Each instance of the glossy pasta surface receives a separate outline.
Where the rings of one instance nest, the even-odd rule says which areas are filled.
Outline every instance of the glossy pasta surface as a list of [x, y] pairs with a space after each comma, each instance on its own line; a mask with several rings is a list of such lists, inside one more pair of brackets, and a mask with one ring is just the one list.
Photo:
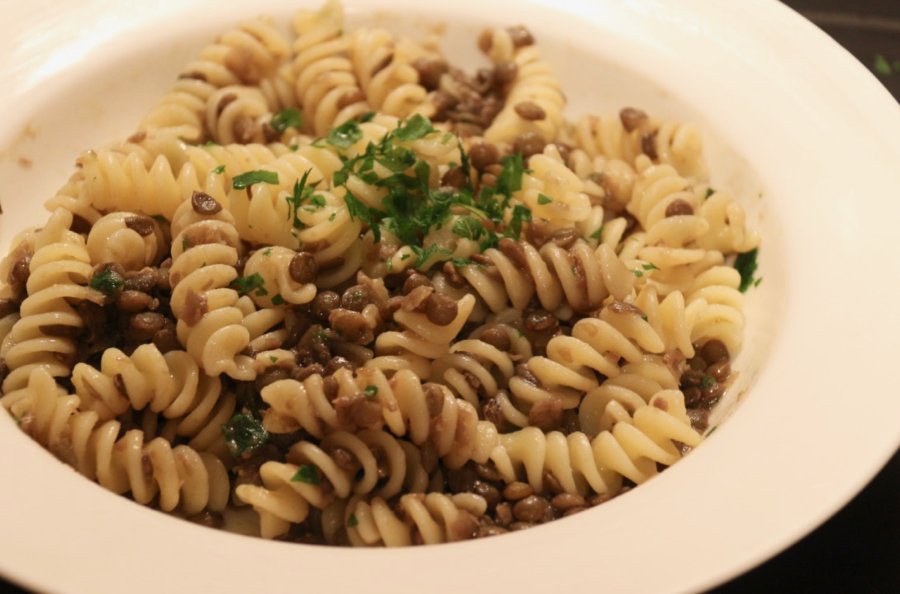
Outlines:
[[742, 349], [742, 294], [752, 283], [759, 238], [728, 191], [710, 188], [700, 132], [689, 123], [656, 120], [637, 108], [568, 119], [565, 92], [533, 36], [522, 26], [486, 30], [475, 40], [489, 66], [470, 73], [441, 51], [437, 38], [405, 39], [379, 28], [346, 29], [341, 4], [328, 0], [320, 9], [299, 11], [288, 25], [261, 18], [238, 24], [203, 49], [126, 140], [80, 154], [77, 171], [48, 203], [48, 222], [18, 234], [0, 265], [0, 401], [27, 434], [86, 477], [139, 503], [217, 528], [244, 520], [261, 537], [329, 545], [390, 546], [439, 543], [502, 534], [584, 511], [651, 479], [702, 442], [710, 410], [734, 381], [731, 361]]

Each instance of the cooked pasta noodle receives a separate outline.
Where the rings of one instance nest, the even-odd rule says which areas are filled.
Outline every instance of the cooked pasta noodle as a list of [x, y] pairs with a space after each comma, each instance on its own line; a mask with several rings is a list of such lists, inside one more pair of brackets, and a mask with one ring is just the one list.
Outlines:
[[450, 542], [527, 528], [595, 506], [654, 477], [702, 442], [710, 411], [734, 383], [732, 364], [743, 343], [743, 292], [753, 285], [759, 237], [733, 193], [710, 185], [700, 133], [693, 124], [654, 118], [636, 108], [566, 120], [563, 88], [530, 32], [522, 26], [486, 30], [477, 42], [491, 65], [469, 74], [443, 53], [434, 35], [414, 40], [380, 28], [347, 29], [338, 0], [327, 0], [319, 10], [299, 10], [287, 38], [265, 17], [240, 24], [203, 49], [128, 139], [80, 154], [75, 172], [46, 205], [51, 213], [46, 225], [18, 233], [0, 267], [0, 400], [26, 433], [88, 478], [141, 504], [217, 526], [244, 507], [265, 538], [333, 545], [396, 546]]

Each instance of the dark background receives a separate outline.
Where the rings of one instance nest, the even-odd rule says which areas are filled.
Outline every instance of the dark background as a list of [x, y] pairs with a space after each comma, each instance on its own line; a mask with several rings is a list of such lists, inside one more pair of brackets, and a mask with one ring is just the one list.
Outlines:
[[[900, 593], [900, 453], [898, 453], [869, 485], [852, 502], [816, 531], [772, 560], [713, 591], [718, 594], [731, 594], [773, 592], [807, 593], [832, 592], [871, 594]], [[900, 0], [784, 0], [787, 4], [811, 20], [848, 49], [892, 92], [895, 98], [900, 98]], [[12, 594], [28, 594], [0, 579], [0, 592]]]

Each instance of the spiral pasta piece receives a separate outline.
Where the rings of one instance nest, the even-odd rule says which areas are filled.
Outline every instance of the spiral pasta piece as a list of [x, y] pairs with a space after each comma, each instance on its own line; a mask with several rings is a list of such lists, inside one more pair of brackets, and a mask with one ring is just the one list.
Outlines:
[[492, 268], [470, 265], [461, 266], [460, 273], [493, 312], [499, 313], [510, 307], [520, 310], [526, 309], [533, 296], [537, 298], [542, 307], [551, 313], [566, 303], [577, 311], [589, 311], [600, 306], [604, 299], [611, 294], [617, 299], [623, 299], [629, 295], [635, 283], [635, 277], [608, 245], [602, 244], [594, 249], [585, 241], [579, 240], [567, 250], [551, 242], [543, 246], [540, 251], [528, 242], [515, 242], [502, 240], [499, 249], [493, 248], [484, 251], [484, 256], [492, 263]]
[[[237, 487], [234, 492], [240, 500], [252, 506], [260, 516], [261, 534], [264, 538], [272, 538], [285, 533], [292, 525], [306, 520], [310, 506], [323, 509], [336, 499], [346, 499], [352, 495], [374, 492], [383, 497], [391, 497], [400, 492], [407, 477], [407, 453], [398, 441], [384, 431], [364, 430], [355, 434], [339, 431], [329, 435], [318, 445], [305, 441], [298, 442], [289, 448], [288, 459], [297, 463], [265, 462], [260, 469], [261, 485], [244, 484]], [[379, 464], [376, 452], [385, 460], [387, 480], [379, 488]]]
[[419, 74], [412, 64], [414, 56], [426, 53], [423, 49], [415, 47], [415, 43], [408, 39], [396, 40], [388, 31], [381, 29], [359, 29], [352, 36], [350, 52], [355, 74], [371, 108], [385, 114], [405, 118], [414, 113], [433, 114], [433, 105], [427, 101], [428, 91], [419, 83]]
[[84, 326], [84, 321], [69, 302], [87, 301], [102, 304], [105, 296], [87, 286], [92, 272], [89, 256], [83, 237], [69, 230], [73, 214], [63, 209], [57, 209], [43, 228], [33, 234], [29, 241], [33, 253], [29, 265], [30, 272], [26, 285], [27, 296], [20, 306], [20, 318], [12, 325], [0, 349], [0, 356], [10, 371], [3, 382], [3, 391], [8, 392], [25, 386], [32, 371], [42, 369], [54, 377], [69, 376], [71, 362], [77, 350], [74, 338]]
[[376, 351], [380, 354], [404, 351], [416, 354], [429, 359], [435, 359], [447, 353], [451, 343], [457, 336], [468, 319], [475, 305], [475, 297], [467, 294], [457, 302], [456, 314], [450, 322], [443, 325], [432, 322], [424, 312], [398, 310], [394, 315], [394, 320], [404, 329], [400, 331], [382, 332], [376, 340]]
[[263, 80], [273, 72], [289, 51], [288, 44], [267, 19], [260, 18], [242, 24], [219, 37], [215, 43], [203, 49], [196, 60], [189, 63], [171, 89], [143, 119], [139, 127], [140, 131], [161, 131], [194, 143], [201, 143], [208, 138], [210, 130], [205, 124], [206, 110], [210, 98], [217, 90], [230, 85], [253, 85]]
[[353, 70], [353, 65], [349, 57], [351, 38], [343, 34], [343, 9], [337, 0], [327, 0], [319, 11], [301, 11], [294, 20], [294, 29], [297, 35], [293, 48], [295, 56], [293, 66], [297, 77], [295, 89], [298, 104], [302, 106], [307, 127], [316, 135], [323, 136], [334, 127], [370, 111]]
[[582, 432], [571, 433], [567, 436], [556, 431], [545, 434], [532, 426], [500, 437], [500, 445], [491, 454], [491, 460], [504, 480], [509, 481], [525, 479], [538, 493], [544, 490], [544, 473], [549, 471], [566, 493], [586, 494], [589, 490], [597, 493], [614, 495], [621, 487], [622, 476], [640, 485], [658, 473], [657, 464], [672, 465], [682, 456], [674, 441], [691, 446], [699, 445], [702, 438], [691, 426], [684, 407], [683, 395], [676, 390], [664, 390], [653, 396], [648, 404], [638, 407], [629, 418], [616, 422], [610, 430], [603, 431], [593, 438]]
[[137, 270], [157, 262], [168, 251], [164, 236], [158, 225], [150, 218], [127, 212], [117, 211], [101, 217], [92, 226], [87, 239], [86, 245], [92, 264], [115, 263], [127, 270]]
[[445, 495], [441, 493], [413, 494], [402, 495], [394, 510], [384, 498], [376, 496], [371, 498], [357, 497], [352, 498], [344, 510], [344, 523], [349, 543], [354, 546], [407, 546], [415, 544], [434, 544], [464, 540], [474, 537], [479, 525], [479, 519], [487, 511], [487, 503], [481, 496], [470, 494]]
[[[250, 332], [242, 324], [245, 314], [236, 306], [238, 293], [228, 286], [239, 276], [235, 268], [241, 243], [230, 212], [223, 210], [212, 216], [197, 215], [189, 202], [184, 202], [176, 214], [172, 225], [175, 236], [172, 249], [173, 261], [170, 276], [172, 287], [171, 308], [178, 321], [177, 330], [178, 338], [208, 376], [225, 373], [236, 380], [252, 380], [255, 376], [252, 358], [241, 353], [251, 340]], [[187, 225], [183, 221], [195, 219]]]
[[[560, 84], [550, 65], [541, 56], [536, 46], [532, 44], [518, 45], [510, 29], [495, 29], [490, 35], [490, 43], [487, 53], [493, 63], [513, 62], [517, 67], [517, 74], [510, 86], [503, 108], [483, 135], [490, 142], [503, 145], [511, 145], [515, 138], [526, 132], [535, 133], [548, 142], [555, 139], [563, 123], [563, 110], [566, 103]], [[524, 118], [520, 113], [521, 109], [516, 108], [525, 103], [537, 106], [542, 116], [535, 119]]]
[[[222, 442], [221, 427], [235, 413], [235, 395], [224, 393], [220, 378], [203, 375], [194, 359], [186, 351], [171, 351], [163, 355], [154, 344], [139, 345], [130, 357], [115, 347], [103, 352], [99, 369], [85, 363], [78, 363], [72, 371], [72, 383], [81, 403], [80, 410], [96, 412], [99, 422], [105, 422], [131, 410], [140, 411], [146, 409], [173, 420], [175, 435], [192, 438], [189, 447], [201, 451], [207, 451], [217, 442]], [[221, 443], [216, 451], [223, 451]]]
[[46, 370], [38, 368], [31, 375], [25, 387], [6, 393], [0, 401], [20, 422], [20, 426], [39, 443], [83, 475], [109, 490], [119, 494], [130, 493], [134, 500], [147, 506], [157, 500], [159, 508], [164, 511], [178, 510], [187, 515], [197, 514], [205, 509], [223, 511], [228, 501], [230, 488], [228, 474], [222, 462], [212, 454], [199, 452], [186, 445], [172, 446], [166, 439], [158, 437], [146, 442], [142, 431], [135, 429], [127, 431], [120, 438], [121, 424], [115, 420], [102, 422], [95, 411], [78, 411], [80, 399], [61, 390]]
[[574, 226], [576, 222], [584, 220], [590, 212], [590, 200], [584, 192], [584, 183], [563, 163], [558, 150], [554, 145], [548, 145], [542, 154], [532, 156], [528, 161], [529, 171], [522, 175], [522, 188], [513, 195], [531, 210], [533, 216], [543, 218], [554, 229]]

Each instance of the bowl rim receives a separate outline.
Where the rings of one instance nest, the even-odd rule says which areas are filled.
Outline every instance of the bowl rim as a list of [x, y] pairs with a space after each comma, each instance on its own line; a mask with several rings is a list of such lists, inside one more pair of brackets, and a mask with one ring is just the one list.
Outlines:
[[[842, 301], [825, 291], [823, 263], [794, 266], [814, 254], [799, 238], [787, 237], [785, 307], [793, 316], [772, 343], [771, 359], [753, 387], [762, 394], [744, 399], [737, 413], [700, 448], [660, 477], [582, 517], [567, 518], [535, 529], [494, 539], [397, 551], [329, 549], [264, 541], [215, 532], [141, 508], [82, 479], [74, 472], [61, 472], [55, 460], [20, 434], [7, 416], [0, 414], [0, 449], [14, 445], [21, 456], [0, 459], [0, 473], [25, 477], [0, 493], [0, 524], [10, 527], [0, 538], [0, 574], [31, 588], [52, 591], [110, 591], [121, 582], [97, 576], [103, 567], [114, 575], [130, 574], [151, 564], [167, 568], [154, 576], [154, 588], [238, 590], [250, 583], [280, 589], [292, 579], [328, 580], [341, 591], [393, 582], [400, 591], [419, 587], [413, 580], [397, 581], [394, 565], [405, 565], [421, 576], [451, 566], [455, 572], [433, 590], [450, 590], [465, 580], [476, 589], [508, 583], [508, 570], [477, 566], [470, 559], [495, 557], [499, 548], [534, 559], [519, 569], [524, 592], [542, 590], [551, 578], [563, 586], [578, 586], [584, 576], [558, 576], [556, 563], [596, 565], [599, 580], [616, 591], [696, 590], [711, 587], [755, 566], [802, 538], [848, 502], [898, 450], [900, 431], [882, 417], [897, 418], [900, 408], [883, 394], [866, 394], [866, 401], [878, 411], [853, 411], [861, 427], [841, 425], [844, 402], [828, 391], [827, 379], [846, 390], [850, 379], [828, 368], [802, 386], [792, 379], [791, 361], [838, 363], [839, 357], [797, 335], [816, 336], [816, 321]], [[850, 287], [888, 269], [888, 282], [898, 283], [900, 267], [878, 266], [861, 258], [889, 246], [887, 221], [900, 212], [882, 193], [900, 183], [900, 173], [883, 167], [900, 162], [900, 106], [870, 72], [825, 33], [776, 0], [754, 0], [726, 7], [714, 0], [688, 0], [676, 9], [657, 0], [637, 0], [616, 5], [579, 0], [554, 8], [549, 0], [498, 0], [488, 20], [501, 21], [504, 14], [518, 14], [540, 31], [576, 16], [581, 22], [571, 36], [584, 44], [584, 30], [598, 26], [612, 39], [659, 51], [657, 34], [702, 63], [687, 75], [694, 84], [724, 72], [713, 56], [702, 57], [697, 48], [704, 42], [734, 61], [734, 68], [749, 75], [769, 61], [772, 97], [791, 107], [810, 99], [808, 120], [797, 123], [812, 138], [836, 143], [828, 152], [815, 145], [811, 151], [823, 165], [798, 163], [799, 172], [819, 175], [809, 186], [831, 201], [838, 190], [854, 189], [872, 201], [871, 211], [835, 227], [828, 213], [818, 213], [822, 227], [836, 232], [833, 244], [815, 247], [834, 262], [863, 261], [858, 270], [841, 271]], [[875, 327], [861, 312], [847, 312], [840, 320], [828, 320], [845, 340], [858, 339], [859, 324], [869, 332], [870, 347], [881, 349], [874, 361], [854, 352], [843, 357], [868, 375], [862, 385], [873, 388], [886, 382], [892, 335], [900, 333], [900, 320], [887, 316]], [[181, 16], [188, 20], [217, 5], [211, 0], [182, 4], [168, 0], [125, 17], [106, 40], [97, 41], [81, 55], [109, 48], [133, 31]], [[56, 26], [115, 8], [114, 0], [83, 0], [75, 17], [47, 0], [15, 8], [25, 30], [46, 31], [47, 25], [36, 24], [51, 8], [61, 12]], [[730, 497], [741, 513], [705, 495], [707, 524], [697, 525], [671, 511], [691, 503], [684, 485], [700, 480]], [[783, 409], [804, 419], [804, 434], [793, 439], [773, 411], [772, 398], [783, 388], [822, 390], [824, 406], [814, 409], [804, 393], [783, 404]], [[411, 0], [346, 2], [355, 13], [376, 7], [411, 8], [442, 18], [458, 10], [475, 19], [480, 7], [476, 0], [462, 0], [455, 7], [426, 8]], [[669, 527], [712, 566], [700, 573], [679, 573], [677, 564], [697, 569], [674, 544], [654, 539], [655, 527]], [[44, 78], [13, 74], [23, 84], [0, 101], [4, 109], [58, 74], [63, 80], [48, 85], [48, 94], [78, 74], [47, 71]], [[674, 74], [663, 74], [618, 50], [609, 52], [628, 66], [678, 88]], [[741, 453], [749, 439], [758, 438], [760, 425], [783, 443], [759, 445], [762, 461]], [[798, 225], [809, 242], [811, 226], [791, 205], [778, 205], [780, 219]], [[60, 542], [50, 542], [27, 528], [35, 520], [54, 527]], [[869, 307], [889, 310], [888, 290], [868, 298]], [[215, 18], [221, 21], [255, 12], [231, 5]], [[833, 136], [814, 136], [815, 116], [834, 126]], [[789, 175], [772, 173], [773, 186], [798, 189]], [[827, 460], [851, 455], [853, 462], [829, 474]], [[774, 476], [800, 491], [777, 496]], [[736, 135], [751, 135], [752, 122], [734, 122]], [[729, 90], [715, 88], [707, 93], [724, 101], [735, 98]], [[839, 167], [866, 173], [861, 181], [842, 176]], [[240, 564], [244, 571], [224, 576], [220, 566]], [[270, 0], [264, 4], [286, 10], [288, 0]], [[661, 32], [668, 26], [686, 37], [680, 40]], [[766, 504], [754, 506], [752, 496], [738, 489], [749, 489]], [[705, 103], [692, 86], [684, 96]], [[767, 107], [740, 104], [757, 114]], [[657, 573], [644, 570], [647, 555]], [[770, 530], [757, 525], [769, 519], [775, 524]], [[66, 38], [68, 43], [87, 43], [77, 36]], [[808, 348], [812, 354], [797, 355], [796, 348]], [[819, 443], [842, 438], [850, 444]], [[729, 469], [727, 457], [743, 464]], [[861, 236], [863, 226], [876, 237]], [[747, 477], [766, 477], [757, 485]], [[61, 44], [48, 53], [65, 52]]]

